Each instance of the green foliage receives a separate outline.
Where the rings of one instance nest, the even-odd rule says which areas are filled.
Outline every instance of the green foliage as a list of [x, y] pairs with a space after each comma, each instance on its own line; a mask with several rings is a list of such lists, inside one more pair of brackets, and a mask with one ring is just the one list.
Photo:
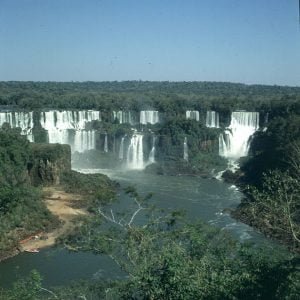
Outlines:
[[18, 241], [30, 234], [34, 233], [39, 230], [49, 230], [58, 220], [52, 216], [41, 199], [40, 189], [34, 188], [30, 185], [30, 179], [28, 175], [28, 166], [31, 162], [32, 156], [32, 150], [26, 137], [20, 135], [19, 130], [12, 129], [4, 125], [0, 131], [0, 220], [0, 259], [9, 255], [12, 249], [18, 248]]
[[[268, 258], [269, 253], [264, 253], [262, 249], [256, 250], [241, 245], [220, 233], [201, 224], [186, 225], [176, 230], [163, 231], [134, 229], [127, 234], [127, 247], [125, 251], [129, 251], [128, 264], [134, 265], [129, 270], [130, 278], [121, 291], [123, 299], [282, 299], [282, 295], [289, 295], [289, 287], [283, 291], [281, 286], [285, 283], [287, 275], [292, 272], [282, 256], [278, 262], [276, 258]], [[295, 288], [299, 290], [299, 285]]]
[[281, 117], [275, 118], [269, 123], [268, 128], [255, 134], [251, 144], [250, 157], [243, 163], [241, 168], [244, 175], [242, 179], [243, 184], [250, 184], [253, 186], [244, 190], [249, 197], [242, 202], [235, 214], [238, 218], [251, 225], [257, 227], [261, 231], [268, 235], [273, 237], [286, 244], [295, 251], [299, 251], [300, 247], [300, 213], [299, 206], [300, 184], [299, 179], [300, 173], [300, 115], [292, 114], [287, 117]]
[[51, 215], [51, 214], [45, 206], [41, 199], [41, 195], [39, 189], [33, 188], [29, 186], [24, 187], [0, 187], [0, 216], [1, 220], [0, 227], [0, 258], [4, 257], [10, 253], [11, 249], [18, 246], [18, 241], [23, 238], [40, 230], [49, 230], [57, 223], [57, 219]]
[[[159, 143], [157, 149], [157, 159], [162, 169], [161, 173], [170, 173], [168, 169], [172, 168], [173, 174], [180, 173], [185, 173], [189, 174], [206, 172], [210, 173], [213, 169], [218, 170], [226, 169], [226, 160], [218, 155], [218, 137], [220, 133], [220, 129], [214, 129], [208, 128], [201, 123], [194, 120], [188, 120], [180, 118], [176, 118], [163, 124], [157, 133], [159, 137]], [[185, 137], [187, 138], [189, 162], [181, 165], [177, 163], [183, 160], [183, 145]], [[173, 166], [167, 163], [173, 161]], [[178, 169], [176, 172], [176, 166]]]
[[72, 170], [67, 172], [63, 173], [61, 179], [61, 183], [65, 191], [67, 192], [80, 194], [84, 196], [88, 202], [87, 203], [87, 207], [92, 213], [98, 207], [96, 206], [111, 203], [115, 198], [115, 191], [117, 184], [111, 181], [106, 175], [100, 174], [83, 174]]
[[27, 164], [29, 160], [29, 143], [25, 137], [20, 135], [20, 131], [17, 129], [12, 129], [4, 124], [0, 131], [0, 185], [13, 186], [25, 184], [28, 179], [27, 174]]
[[300, 115], [291, 115], [285, 118], [280, 117], [275, 119], [268, 124], [268, 128], [264, 131], [260, 131], [255, 134], [252, 141], [250, 151], [250, 158], [240, 167], [245, 174], [244, 181], [258, 186], [261, 185], [263, 174], [271, 170], [278, 169], [284, 171], [288, 170], [290, 167], [290, 158], [295, 155], [296, 148], [295, 150], [293, 146], [295, 144], [300, 143]]
[[196, 169], [208, 172], [213, 172], [211, 171], [217, 172], [221, 171], [225, 169], [226, 169], [227, 165], [228, 164], [226, 159], [218, 155], [210, 153], [211, 152], [200, 152], [191, 158], [190, 164], [192, 165], [192, 169]]
[[70, 146], [66, 145], [56, 144], [49, 144], [31, 143], [30, 146], [30, 151], [28, 151], [31, 155], [31, 161], [33, 161], [36, 159], [44, 160], [44, 161], [48, 160], [49, 161], [54, 162], [58, 160], [65, 160], [64, 164], [68, 165], [69, 170], [70, 169], [70, 165], [71, 155]]
[[41, 285], [42, 279], [38, 272], [34, 270], [33, 270], [27, 278], [18, 280], [19, 281], [15, 282], [13, 288], [6, 294], [6, 298], [2, 298], [4, 299], [11, 300], [35, 300], [40, 299], [39, 294], [41, 290]]
[[71, 192], [83, 194], [94, 194], [99, 190], [107, 188], [108, 189], [112, 189], [116, 184], [111, 181], [106, 175], [100, 174], [83, 174], [72, 170], [64, 173], [62, 178], [62, 182], [67, 192]]
[[202, 111], [209, 109], [218, 110], [222, 115], [237, 109], [258, 110], [267, 112], [272, 110], [271, 118], [277, 115], [283, 116], [289, 114], [290, 110], [299, 110], [299, 98], [300, 90], [296, 87], [290, 87], [255, 85], [250, 85], [216, 82], [168, 82], [128, 81], [118, 82], [113, 82], [0, 82], [0, 105], [15, 105], [26, 109], [49, 108], [68, 109], [96, 109], [101, 108], [102, 111], [117, 110], [126, 110], [130, 109], [136, 111], [152, 108], [175, 115], [183, 112], [187, 109], [195, 109]]
[[263, 232], [283, 242], [295, 251], [300, 251], [300, 184], [299, 177], [295, 177], [286, 172], [274, 171], [264, 175], [263, 180], [262, 189], [260, 190], [253, 187], [248, 190], [248, 198], [244, 199], [237, 213], [240, 218], [251, 225], [258, 228]]
[[[75, 300], [84, 299], [95, 300], [99, 299], [114, 300], [119, 298], [119, 294], [114, 291], [117, 283], [111, 282], [102, 282], [98, 281], [83, 281], [75, 282], [69, 285], [64, 287], [60, 287], [53, 289], [53, 290], [57, 296], [56, 300], [57, 299], [62, 300], [70, 299]], [[56, 298], [50, 297], [46, 299], [52, 300]], [[45, 299], [47, 298], [42, 298]]]
[[61, 175], [64, 172], [71, 171], [71, 150], [69, 145], [53, 144], [40, 144], [30, 143], [30, 160], [27, 166], [28, 172], [30, 178], [31, 184], [36, 186], [43, 185], [52, 185], [59, 184]]

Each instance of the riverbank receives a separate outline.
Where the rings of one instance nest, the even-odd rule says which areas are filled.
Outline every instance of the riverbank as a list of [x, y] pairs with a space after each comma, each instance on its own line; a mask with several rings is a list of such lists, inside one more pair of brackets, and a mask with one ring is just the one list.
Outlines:
[[19, 244], [17, 248], [11, 250], [9, 254], [1, 258], [0, 261], [10, 258], [24, 251], [29, 252], [35, 252], [43, 248], [54, 246], [57, 238], [64, 234], [71, 232], [74, 226], [74, 220], [79, 216], [83, 216], [88, 214], [87, 210], [82, 207], [83, 196], [75, 193], [68, 193], [58, 186], [43, 187], [43, 196], [42, 200], [52, 215], [58, 218], [59, 222], [59, 226], [53, 230], [48, 232], [37, 232], [19, 241]]
[[300, 254], [300, 242], [298, 236], [300, 231], [299, 222], [296, 217], [297, 208], [298, 190], [294, 181], [290, 182], [285, 178], [283, 174], [279, 174], [279, 178], [271, 177], [274, 175], [267, 175], [264, 179], [268, 184], [259, 189], [252, 185], [246, 185], [243, 175], [240, 171], [233, 173], [229, 170], [223, 177], [224, 181], [236, 185], [243, 195], [241, 202], [236, 208], [230, 211], [230, 215], [235, 219], [254, 228], [263, 234], [268, 238], [281, 244], [287, 248], [292, 252]]
[[62, 190], [58, 187], [46, 187], [42, 189], [46, 195], [43, 199], [47, 207], [52, 214], [57, 217], [60, 221], [61, 226], [54, 230], [48, 233], [42, 233], [20, 244], [20, 251], [29, 251], [33, 249], [39, 249], [47, 247], [54, 245], [57, 238], [62, 235], [72, 230], [74, 226], [73, 220], [79, 216], [87, 215], [87, 211], [83, 208], [77, 208], [78, 204], [82, 199], [82, 195], [76, 194], [68, 193]]
[[281, 244], [294, 253], [300, 254], [300, 244], [298, 240], [293, 237], [293, 233], [290, 226], [284, 225], [283, 226], [284, 212], [282, 212], [282, 217], [276, 220], [276, 216], [271, 216], [266, 213], [263, 215], [257, 212], [257, 208], [243, 200], [240, 205], [230, 213], [233, 218], [250, 226], [257, 230], [263, 234], [268, 238], [277, 242]]

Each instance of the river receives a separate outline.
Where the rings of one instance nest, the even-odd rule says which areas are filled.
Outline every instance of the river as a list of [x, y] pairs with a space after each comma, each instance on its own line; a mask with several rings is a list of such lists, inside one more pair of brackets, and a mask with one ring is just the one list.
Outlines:
[[[198, 177], [176, 176], [163, 176], [143, 173], [143, 171], [116, 171], [105, 169], [100, 169], [88, 170], [80, 170], [85, 173], [103, 173], [120, 183], [122, 188], [131, 185], [135, 186], [139, 194], [143, 196], [151, 192], [154, 195], [150, 201], [156, 206], [166, 210], [185, 209], [187, 216], [190, 220], [195, 220], [199, 218], [211, 224], [230, 231], [235, 237], [242, 241], [248, 241], [256, 243], [264, 243], [271, 244], [265, 238], [250, 227], [233, 219], [227, 214], [222, 211], [227, 208], [234, 208], [240, 203], [242, 195], [235, 187], [217, 180], [205, 179]], [[72, 253], [60, 248], [43, 249], [43, 250], [36, 254], [26, 253], [22, 253], [17, 256], [0, 263], [0, 286], [8, 287], [17, 278], [27, 275], [33, 269], [38, 270], [44, 279], [43, 283], [45, 287], [49, 286], [65, 284], [77, 279], [90, 279], [95, 278], [116, 279], [123, 275], [118, 268], [107, 256], [101, 255], [95, 255], [91, 253]], [[129, 207], [128, 199], [121, 192], [119, 202], [114, 204], [114, 208], [120, 211]]]

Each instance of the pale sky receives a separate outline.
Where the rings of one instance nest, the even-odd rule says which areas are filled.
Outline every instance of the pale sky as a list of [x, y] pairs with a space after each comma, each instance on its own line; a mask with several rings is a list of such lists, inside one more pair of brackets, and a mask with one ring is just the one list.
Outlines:
[[119, 0], [0, 0], [0, 80], [67, 81], [160, 80], [179, 81], [225, 81], [247, 83], [290, 85], [300, 85], [300, 30], [298, 16], [298, 0]]

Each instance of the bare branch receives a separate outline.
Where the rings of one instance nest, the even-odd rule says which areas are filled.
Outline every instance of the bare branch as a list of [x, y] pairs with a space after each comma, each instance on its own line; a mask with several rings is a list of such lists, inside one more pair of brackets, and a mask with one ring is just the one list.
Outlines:
[[40, 287], [40, 289], [49, 293], [55, 298], [58, 299], [58, 296], [53, 292], [52, 291], [42, 287]]
[[129, 227], [130, 227], [138, 213], [142, 210], [147, 209], [143, 207], [142, 207], [140, 203], [138, 202], [136, 198], [134, 200], [138, 207], [133, 213], [130, 218], [129, 222], [126, 223], [125, 219], [124, 221], [124, 217], [119, 220], [118, 221], [115, 217], [112, 208], [110, 211], [110, 216], [105, 214], [101, 209], [101, 207], [98, 208], [98, 210], [99, 214], [107, 220], [122, 227], [122, 228]]
[[127, 224], [130, 228], [131, 226], [131, 225], [134, 220], [134, 219], [139, 212], [144, 209], [146, 208], [140, 207], [139, 207], [133, 214], [128, 224]]
[[121, 224], [119, 220], [119, 222], [115, 220], [112, 210], [111, 209], [111, 213], [112, 217], [110, 217], [104, 214], [106, 213], [102, 212], [101, 208], [98, 208], [98, 210], [99, 214], [107, 220], [122, 227], [123, 227], [125, 226]]
[[300, 243], [300, 239], [297, 236], [294, 229], [294, 225], [292, 219], [290, 209], [290, 204], [291, 203], [287, 202], [287, 206], [288, 220], [290, 227], [294, 240], [298, 242], [299, 243]]
[[111, 213], [112, 219], [115, 223], [115, 219], [112, 209], [110, 211]]

